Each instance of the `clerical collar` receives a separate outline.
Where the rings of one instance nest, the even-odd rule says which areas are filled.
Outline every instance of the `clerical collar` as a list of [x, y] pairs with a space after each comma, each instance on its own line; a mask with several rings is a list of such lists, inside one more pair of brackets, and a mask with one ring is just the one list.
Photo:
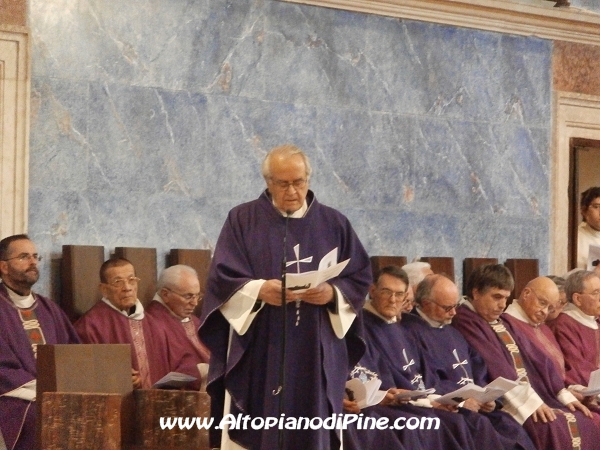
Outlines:
[[24, 309], [31, 308], [35, 302], [35, 299], [32, 292], [26, 296], [21, 295], [17, 293], [11, 289], [4, 283], [3, 283], [7, 290], [10, 299], [17, 308]]
[[133, 308], [132, 307], [133, 311], [129, 310], [121, 310], [116, 307], [107, 299], [103, 296], [102, 301], [110, 307], [119, 313], [130, 319], [135, 320], [142, 320], [144, 317], [144, 308], [139, 299], [136, 299], [136, 302]]
[[368, 299], [365, 303], [364, 307], [362, 308], [370, 312], [378, 317], [388, 324], [393, 324], [397, 322], [397, 318], [396, 316], [391, 319], [389, 319], [383, 316], [374, 308], [372, 304], [371, 299]]
[[153, 298], [153, 301], [156, 301], [164, 306], [171, 315], [178, 320], [183, 323], [187, 323], [191, 320], [190, 317], [182, 318], [174, 313], [170, 308], [163, 300], [157, 292]]
[[[289, 218], [295, 218], [293, 219], [305, 217], [304, 216], [308, 208], [308, 205], [306, 199], [305, 199], [301, 208], [289, 215]], [[286, 212], [278, 209], [273, 202], [273, 205], [283, 217], [287, 216]]]
[[535, 328], [541, 325], [530, 320], [530, 319], [525, 312], [522, 307], [517, 301], [514, 301], [506, 308], [505, 313], [513, 317], [522, 322], [524, 322]]
[[421, 309], [421, 308], [417, 305], [416, 310], [420, 317], [426, 321], [431, 327], [436, 328], [443, 328], [446, 324], [437, 321], [432, 319], [425, 314]]
[[[463, 305], [478, 315], [479, 315], [470, 301], [467, 296], [463, 296], [461, 300], [459, 302], [459, 306]], [[486, 322], [491, 325], [495, 325], [501, 321], [498, 319], [491, 322]]]
[[563, 313], [569, 316], [582, 325], [595, 330], [599, 329], [598, 323], [596, 321], [596, 317], [585, 314], [581, 309], [572, 303], [568, 303], [563, 310]]

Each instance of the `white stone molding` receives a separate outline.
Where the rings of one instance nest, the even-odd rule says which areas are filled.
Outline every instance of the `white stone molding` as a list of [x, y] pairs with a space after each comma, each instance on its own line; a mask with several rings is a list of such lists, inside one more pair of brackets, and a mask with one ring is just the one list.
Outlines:
[[568, 195], [570, 154], [570, 138], [579, 138], [600, 140], [600, 97], [596, 96], [556, 91], [553, 97], [553, 136], [551, 162], [552, 162], [551, 182], [550, 227], [550, 260], [549, 269], [551, 274], [563, 274], [567, 272], [569, 263], [568, 247], [569, 231], [568, 227], [569, 217], [569, 199]]
[[600, 14], [572, 7], [554, 8], [554, 2], [545, 0], [524, 0], [520, 1], [500, 0], [279, 0], [288, 2], [332, 8], [435, 23], [505, 33], [595, 45], [600, 45]]
[[28, 150], [30, 87], [29, 33], [22, 27], [1, 26], [0, 31], [0, 237], [26, 232], [28, 215], [29, 154]]

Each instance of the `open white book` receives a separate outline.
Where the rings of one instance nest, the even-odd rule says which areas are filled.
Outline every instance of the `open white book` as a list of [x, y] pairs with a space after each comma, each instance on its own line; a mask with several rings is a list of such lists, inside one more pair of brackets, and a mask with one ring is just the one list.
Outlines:
[[154, 384], [152, 388], [169, 389], [177, 389], [183, 387], [192, 382], [197, 380], [197, 378], [186, 374], [175, 372], [170, 372]]
[[591, 372], [590, 377], [587, 388], [579, 392], [585, 396], [592, 396], [600, 394], [600, 369]]
[[454, 391], [437, 398], [435, 401], [442, 404], [457, 405], [466, 400], [472, 398], [482, 403], [486, 403], [495, 400], [520, 384], [518, 381], [514, 381], [501, 377], [499, 377], [484, 387], [481, 387], [474, 384], [470, 383]]
[[385, 396], [387, 392], [378, 390], [381, 384], [381, 380], [374, 378], [364, 383], [359, 378], [354, 378], [346, 382], [346, 391], [350, 400], [356, 401], [359, 408], [362, 409], [369, 406], [373, 406], [379, 404]]
[[[350, 260], [348, 259], [338, 264], [337, 259], [338, 248], [336, 247], [323, 257], [319, 264], [318, 270], [299, 273], [286, 273], [286, 288], [298, 293], [302, 293], [309, 289], [313, 288], [326, 281], [339, 275], [346, 266]], [[296, 254], [296, 261], [290, 261], [287, 265], [297, 264], [298, 272], [300, 268], [300, 263], [305, 261], [299, 259], [299, 245], [294, 247]]]

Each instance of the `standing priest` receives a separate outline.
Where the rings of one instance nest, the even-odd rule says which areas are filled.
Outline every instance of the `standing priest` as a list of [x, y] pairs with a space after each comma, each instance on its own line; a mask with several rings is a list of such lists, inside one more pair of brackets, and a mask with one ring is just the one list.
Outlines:
[[[347, 371], [359, 360], [365, 346], [358, 336], [360, 321], [355, 319], [362, 306], [371, 280], [369, 259], [347, 218], [337, 211], [319, 203], [308, 188], [311, 172], [309, 160], [300, 149], [292, 145], [284, 145], [270, 150], [263, 163], [262, 172], [268, 187], [257, 200], [237, 206], [229, 213], [216, 246], [209, 276], [199, 335], [212, 352], [208, 390], [211, 396], [214, 417], [218, 418], [223, 412], [261, 418], [274, 417], [319, 417], [323, 419], [341, 412]], [[224, 429], [221, 437], [212, 435], [213, 445], [221, 438], [221, 448], [284, 449], [330, 449], [339, 447], [339, 433], [335, 430], [255, 430], [248, 426], [248, 430]], [[300, 293], [286, 289], [287, 330], [284, 355], [282, 359], [282, 262], [286, 253], [290, 272], [316, 271], [322, 258], [337, 247], [338, 262], [351, 259], [340, 275]], [[284, 362], [284, 383], [281, 391], [280, 368]]]

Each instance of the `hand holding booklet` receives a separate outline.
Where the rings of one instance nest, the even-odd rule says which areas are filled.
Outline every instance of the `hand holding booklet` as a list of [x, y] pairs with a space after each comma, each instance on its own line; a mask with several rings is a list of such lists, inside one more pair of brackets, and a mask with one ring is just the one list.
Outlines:
[[487, 403], [495, 400], [509, 391], [519, 385], [519, 381], [514, 381], [501, 377], [499, 377], [483, 388], [472, 383], [467, 384], [460, 388], [454, 391], [444, 395], [436, 399], [436, 402], [443, 404], [453, 405], [457, 405], [466, 400], [472, 398], [482, 403]]
[[385, 396], [387, 392], [378, 390], [381, 384], [381, 380], [374, 378], [364, 383], [359, 378], [354, 378], [346, 382], [346, 391], [354, 397], [349, 400], [355, 400], [359, 408], [362, 409], [369, 406], [373, 406], [379, 404]]
[[[336, 247], [323, 257], [319, 264], [318, 270], [299, 273], [286, 273], [286, 284], [287, 288], [298, 293], [302, 293], [309, 289], [313, 288], [326, 281], [339, 275], [349, 262], [349, 259], [337, 264], [337, 258], [338, 248]], [[304, 261], [300, 260], [299, 255], [296, 255], [298, 261], [288, 262], [288, 266], [295, 263], [298, 265], [297, 269], [299, 272], [299, 264]], [[296, 247], [293, 249], [296, 251]]]
[[424, 398], [431, 394], [435, 392], [435, 388], [429, 388], [431, 389], [420, 390], [408, 391], [400, 393], [395, 395], [395, 398], [400, 401], [405, 400], [411, 400], [415, 399]]

